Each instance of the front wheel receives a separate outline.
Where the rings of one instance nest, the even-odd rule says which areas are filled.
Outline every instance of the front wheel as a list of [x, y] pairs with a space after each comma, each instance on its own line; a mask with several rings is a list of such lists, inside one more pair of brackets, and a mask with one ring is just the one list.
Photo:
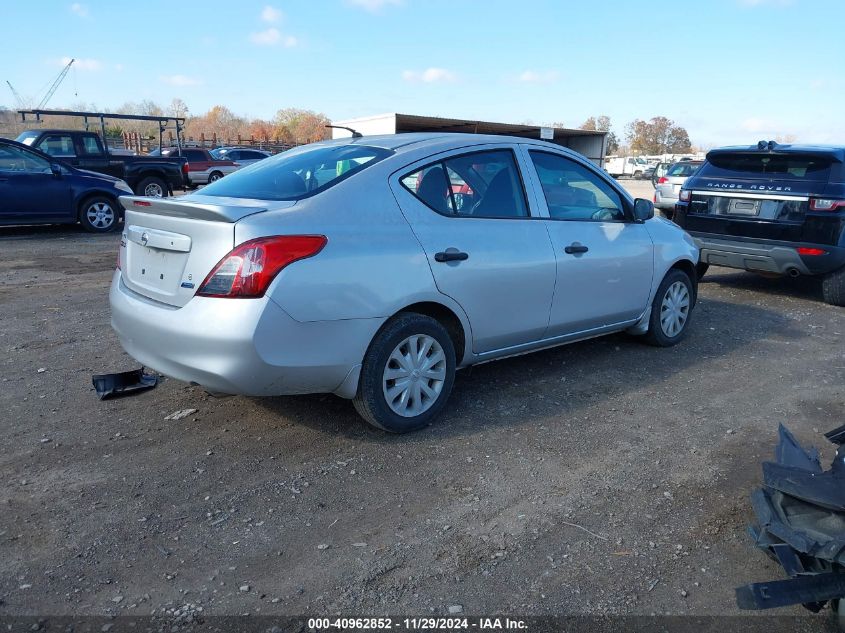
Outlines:
[[103, 233], [111, 231], [115, 229], [118, 223], [119, 215], [117, 204], [113, 199], [105, 196], [95, 196], [85, 199], [80, 206], [79, 213], [79, 220], [85, 230], [94, 233]]
[[683, 339], [687, 332], [695, 298], [695, 291], [693, 283], [687, 274], [678, 269], [671, 269], [664, 278], [655, 295], [652, 305], [650, 318], [649, 329], [645, 336], [645, 340], [649, 343], [656, 346], [667, 347], [675, 345]]
[[822, 281], [822, 288], [823, 298], [826, 303], [836, 306], [845, 307], [845, 266], [835, 271], [826, 275]]
[[401, 433], [417, 430], [432, 422], [445, 406], [454, 382], [456, 362], [454, 345], [447, 331], [441, 323], [430, 317], [415, 313], [403, 313], [389, 321], [375, 337], [364, 359], [357, 394], [353, 402], [358, 413], [370, 424], [388, 432]]

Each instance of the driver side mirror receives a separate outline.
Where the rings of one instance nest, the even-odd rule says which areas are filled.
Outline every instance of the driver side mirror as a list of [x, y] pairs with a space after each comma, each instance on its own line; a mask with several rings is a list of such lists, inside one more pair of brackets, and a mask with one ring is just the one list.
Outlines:
[[56, 163], [51, 163], [50, 166], [51, 171], [54, 177], [60, 177], [62, 174], [62, 170], [60, 165]]
[[654, 217], [654, 205], [652, 201], [638, 197], [634, 202], [634, 206], [633, 213], [635, 222], [641, 223], [651, 219]]

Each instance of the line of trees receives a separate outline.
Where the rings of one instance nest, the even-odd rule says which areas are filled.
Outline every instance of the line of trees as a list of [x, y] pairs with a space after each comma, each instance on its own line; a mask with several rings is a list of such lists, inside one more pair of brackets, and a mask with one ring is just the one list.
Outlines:
[[648, 121], [637, 119], [629, 123], [626, 127], [625, 137], [627, 142], [627, 147], [622, 147], [618, 137], [611, 129], [611, 121], [609, 116], [603, 115], [595, 117], [590, 117], [580, 125], [578, 129], [608, 132], [607, 141], [607, 154], [615, 154], [621, 149], [640, 154], [653, 155], [672, 153], [687, 153], [693, 150], [687, 130], [666, 117], [660, 116], [654, 117]]

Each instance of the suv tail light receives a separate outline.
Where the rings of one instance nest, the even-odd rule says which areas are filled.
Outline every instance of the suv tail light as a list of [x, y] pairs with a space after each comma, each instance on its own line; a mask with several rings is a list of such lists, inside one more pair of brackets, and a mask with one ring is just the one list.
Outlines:
[[182, 172], [185, 176], [186, 175], [189, 173], [190, 170], [188, 161], [182, 164]]
[[200, 296], [226, 298], [255, 298], [262, 297], [277, 274], [288, 265], [296, 261], [314, 256], [322, 250], [327, 242], [327, 237], [320, 235], [293, 235], [260, 238], [248, 241], [236, 247], [220, 261], [202, 283], [196, 294]]
[[661, 176], [657, 181], [657, 184], [664, 184], [668, 182], [668, 180], [665, 176]]
[[839, 209], [845, 209], [845, 200], [837, 199], [810, 198], [810, 209], [814, 211], [835, 211]]
[[679, 200], [683, 202], [689, 202], [691, 197], [691, 195], [690, 190], [681, 189], [679, 193]]

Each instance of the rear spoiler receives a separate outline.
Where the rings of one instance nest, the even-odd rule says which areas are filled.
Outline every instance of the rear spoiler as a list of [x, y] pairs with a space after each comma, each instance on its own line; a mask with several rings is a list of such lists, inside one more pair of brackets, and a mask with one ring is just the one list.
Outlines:
[[118, 199], [125, 210], [136, 212], [174, 217], [233, 223], [247, 216], [266, 211], [268, 207], [247, 204], [233, 199], [220, 199], [232, 202], [228, 204], [214, 203], [206, 203], [199, 201], [181, 201], [170, 198], [165, 199], [134, 196], [122, 196]]

